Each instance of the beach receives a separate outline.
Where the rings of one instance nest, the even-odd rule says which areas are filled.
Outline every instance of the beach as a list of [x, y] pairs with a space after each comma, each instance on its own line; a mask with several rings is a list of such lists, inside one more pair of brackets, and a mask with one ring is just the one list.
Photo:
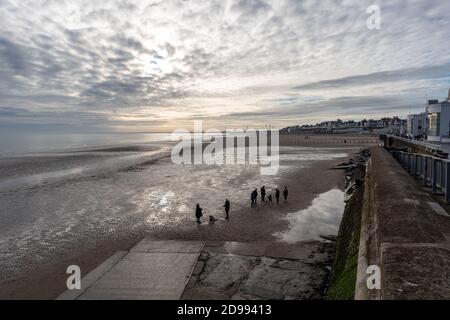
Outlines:
[[[325, 216], [318, 216], [307, 212], [308, 208], [322, 205], [341, 210], [342, 204], [330, 205], [338, 199], [343, 200], [344, 171], [329, 168], [352, 157], [364, 144], [340, 144], [301, 145], [281, 140], [279, 174], [261, 177], [258, 165], [174, 165], [168, 155], [171, 144], [153, 142], [148, 145], [111, 147], [36, 154], [14, 158], [0, 158], [2, 168], [21, 168], [17, 173], [4, 169], [0, 174], [0, 216], [2, 220], [0, 244], [0, 299], [52, 299], [66, 289], [66, 267], [75, 264], [86, 274], [116, 251], [129, 249], [144, 237], [165, 240], [175, 239], [238, 242], [267, 241], [282, 242], [321, 241], [319, 234], [337, 233], [341, 211]], [[289, 189], [288, 201], [272, 205], [258, 201], [258, 205], [250, 209], [250, 191], [264, 185], [274, 198], [275, 187]], [[196, 225], [194, 214], [196, 202], [202, 206], [204, 214], [202, 225]], [[230, 219], [225, 221], [222, 205], [226, 197], [231, 201]], [[219, 220], [211, 226], [207, 221], [210, 214]], [[301, 228], [305, 220], [309, 226]], [[332, 201], [325, 200], [332, 195]]]

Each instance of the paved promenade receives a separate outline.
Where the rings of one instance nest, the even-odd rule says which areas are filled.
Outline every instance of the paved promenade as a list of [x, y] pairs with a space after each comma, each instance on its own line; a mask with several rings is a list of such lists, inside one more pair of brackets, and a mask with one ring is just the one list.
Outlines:
[[[450, 299], [450, 217], [447, 212], [448, 206], [437, 202], [430, 194], [429, 190], [407, 173], [387, 151], [380, 147], [373, 147], [366, 175], [366, 185], [362, 218], [356, 295], [356, 299]], [[366, 281], [367, 277], [366, 268], [371, 265], [378, 265], [381, 270], [381, 290], [367, 290]]]

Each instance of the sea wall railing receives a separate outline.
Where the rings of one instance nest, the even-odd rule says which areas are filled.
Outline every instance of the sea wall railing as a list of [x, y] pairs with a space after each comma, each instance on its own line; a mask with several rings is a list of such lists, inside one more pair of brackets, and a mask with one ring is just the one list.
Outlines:
[[431, 187], [432, 193], [437, 194], [444, 195], [446, 202], [450, 204], [450, 160], [435, 157], [423, 154], [412, 153], [396, 150], [390, 150], [390, 152], [393, 156], [402, 166], [406, 171], [416, 179], [421, 180], [424, 186]]
[[387, 138], [392, 138], [403, 142], [412, 144], [423, 147], [424, 148], [431, 151], [436, 152], [441, 151], [440, 146], [432, 143], [421, 141], [409, 139], [393, 135], [387, 134], [386, 135]]

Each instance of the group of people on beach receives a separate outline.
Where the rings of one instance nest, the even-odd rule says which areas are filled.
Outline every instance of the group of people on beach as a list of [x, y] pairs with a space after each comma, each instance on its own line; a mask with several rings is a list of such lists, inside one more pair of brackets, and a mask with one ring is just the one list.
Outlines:
[[[272, 195], [271, 193], [268, 194], [267, 201], [266, 201], [265, 196], [266, 198], [266, 193], [265, 186], [262, 186], [260, 190], [261, 196], [261, 200], [262, 202], [268, 202], [269, 204], [273, 204], [273, 200]], [[256, 188], [251, 194], [251, 207], [256, 206], [257, 202], [258, 192]], [[277, 203], [278, 204], [279, 204], [280, 198], [280, 192], [278, 188], [276, 188], [275, 192], [275, 196]], [[286, 186], [283, 191], [283, 195], [285, 203], [287, 200], [288, 194], [288, 190]]]
[[[273, 204], [272, 194], [269, 192], [266, 202], [266, 191], [265, 186], [262, 186], [260, 190], [261, 196], [261, 200], [263, 203], [268, 202], [269, 204]], [[196, 218], [198, 224], [201, 224], [201, 218], [203, 215], [203, 210], [197, 202], [195, 213]], [[256, 206], [257, 202], [258, 192], [255, 188], [251, 193], [251, 207]], [[229, 214], [231, 203], [227, 198], [223, 206], [226, 214], [225, 219], [228, 220], [229, 218]], [[280, 191], [277, 187], [275, 190], [275, 197], [278, 205], [280, 201]], [[283, 191], [284, 202], [286, 202], [288, 197], [288, 190], [286, 185]], [[209, 216], [209, 223], [214, 223], [217, 219], [213, 215]]]

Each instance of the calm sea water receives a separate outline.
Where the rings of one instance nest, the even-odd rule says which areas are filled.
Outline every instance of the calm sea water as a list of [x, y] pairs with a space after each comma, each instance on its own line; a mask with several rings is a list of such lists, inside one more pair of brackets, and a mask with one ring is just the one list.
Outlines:
[[30, 152], [41, 151], [51, 151], [78, 148], [123, 145], [131, 145], [171, 140], [171, 133], [127, 133], [99, 134], [8, 134], [2, 133], [0, 136], [0, 156]]
[[[0, 134], [0, 157], [33, 152], [57, 151], [70, 149], [106, 147], [117, 146], [127, 146], [160, 142], [168, 142], [172, 141], [171, 137], [172, 133], [158, 133], [100, 133], [94, 134], [90, 133], [84, 134], [61, 134], [49, 133], [27, 134], [12, 134], [4, 133]], [[195, 136], [201, 137], [206, 141], [211, 141], [211, 134], [203, 133]], [[194, 136], [192, 133], [192, 139]], [[179, 140], [179, 136], [176, 140]]]

